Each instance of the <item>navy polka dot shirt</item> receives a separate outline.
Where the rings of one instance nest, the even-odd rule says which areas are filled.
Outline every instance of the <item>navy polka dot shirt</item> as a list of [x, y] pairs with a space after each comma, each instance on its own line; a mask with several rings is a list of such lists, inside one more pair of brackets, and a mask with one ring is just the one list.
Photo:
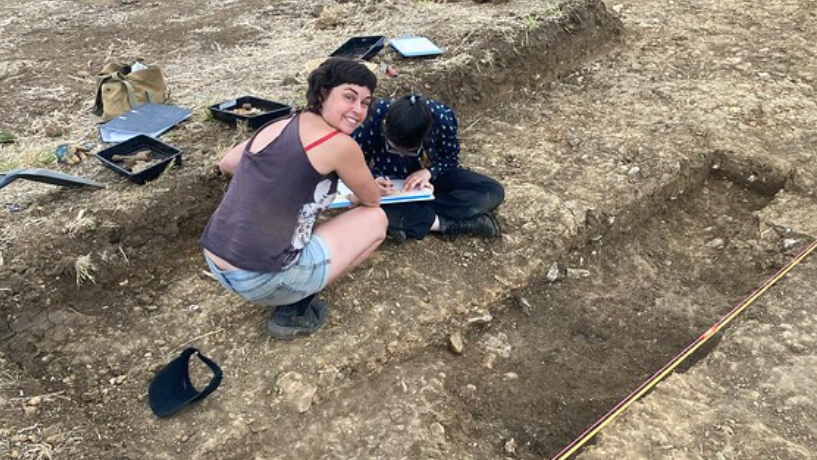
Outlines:
[[393, 101], [388, 99], [379, 99], [370, 106], [368, 119], [351, 135], [361, 147], [368, 165], [375, 176], [387, 176], [395, 178], [404, 178], [413, 172], [425, 168], [431, 172], [432, 180], [447, 171], [460, 168], [459, 159], [460, 146], [457, 134], [458, 123], [454, 112], [447, 105], [428, 99], [423, 99], [431, 111], [433, 119], [433, 128], [422, 145], [422, 154], [418, 157], [403, 156], [387, 153], [381, 129], [386, 113]]

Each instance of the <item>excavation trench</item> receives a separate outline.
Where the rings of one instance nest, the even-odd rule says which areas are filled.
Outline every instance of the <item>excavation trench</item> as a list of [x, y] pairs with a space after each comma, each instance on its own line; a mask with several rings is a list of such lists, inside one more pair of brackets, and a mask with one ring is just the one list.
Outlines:
[[[752, 192], [727, 181], [711, 178], [683, 199], [662, 204], [648, 220], [635, 226], [634, 231], [608, 240], [602, 239], [568, 255], [562, 263], [568, 278], [554, 283], [544, 280], [536, 281], [516, 293], [499, 308], [507, 313], [484, 331], [474, 332], [469, 341], [471, 345], [446, 386], [468, 415], [461, 418], [464, 427], [475, 427], [474, 437], [494, 437], [498, 452], [511, 437], [517, 441], [523, 458], [549, 458], [699, 336], [764, 279], [780, 261], [779, 247], [759, 243], [757, 212], [765, 206], [772, 197]], [[684, 364], [690, 366], [707, 348]], [[469, 383], [478, 388], [469, 392]]]
[[[348, 381], [333, 391], [327, 402], [294, 423], [294, 431], [268, 434], [273, 444], [295, 446], [292, 455], [330, 455], [329, 449], [314, 447], [322, 435], [323, 420], [356, 420], [358, 426], [350, 429], [350, 438], [378, 435], [399, 437], [406, 411], [430, 411], [443, 429], [447, 443], [458, 445], [457, 458], [500, 458], [512, 452], [519, 458], [550, 458], [704, 332], [782, 262], [778, 246], [759, 243], [756, 212], [766, 206], [772, 198], [710, 175], [679, 199], [661, 202], [646, 219], [632, 223], [632, 231], [598, 239], [568, 253], [559, 261], [560, 277], [557, 281], [539, 279], [512, 293], [500, 304], [489, 307], [495, 319], [466, 321], [461, 331], [466, 346], [461, 356], [451, 354], [441, 342], [392, 362], [372, 377]], [[436, 445], [433, 436], [410, 445], [409, 452], [418, 456], [453, 455]], [[264, 451], [264, 447], [239, 441], [225, 445], [224, 455]], [[716, 345], [717, 337], [678, 368], [682, 373]], [[372, 446], [359, 439], [348, 451], [365, 453]], [[369, 403], [375, 393], [380, 403]]]

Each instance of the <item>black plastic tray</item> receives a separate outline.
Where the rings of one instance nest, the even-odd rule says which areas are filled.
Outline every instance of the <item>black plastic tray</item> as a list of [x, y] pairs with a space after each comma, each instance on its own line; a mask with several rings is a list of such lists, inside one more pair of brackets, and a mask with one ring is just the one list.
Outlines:
[[375, 56], [385, 45], [385, 36], [361, 36], [353, 37], [348, 40], [336, 50], [330, 54], [330, 57], [342, 57], [357, 58], [365, 60], [369, 60]]
[[[256, 129], [273, 120], [287, 116], [292, 112], [292, 107], [288, 105], [251, 96], [243, 96], [236, 99], [226, 101], [210, 106], [209, 109], [214, 118], [223, 121], [233, 123], [240, 121], [246, 122], [250, 129]], [[242, 107], [245, 104], [251, 104], [252, 107], [261, 110], [261, 113], [254, 115], [243, 115], [233, 112], [234, 109]]]
[[[180, 167], [182, 162], [182, 154], [181, 150], [145, 135], [140, 135], [101, 151], [95, 155], [106, 167], [140, 185], [159, 177], [172, 162], [174, 168]], [[142, 150], [148, 150], [152, 160], [162, 160], [144, 170], [134, 173], [127, 169], [123, 162], [116, 162], [112, 159], [114, 155], [127, 156], [133, 155]]]

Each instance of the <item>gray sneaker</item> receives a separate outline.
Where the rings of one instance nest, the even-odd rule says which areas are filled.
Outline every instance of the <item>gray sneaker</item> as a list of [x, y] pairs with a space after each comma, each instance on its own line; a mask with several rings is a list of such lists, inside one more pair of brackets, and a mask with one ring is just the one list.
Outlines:
[[289, 340], [299, 335], [311, 335], [325, 324], [329, 316], [329, 309], [328, 304], [313, 295], [295, 303], [287, 305], [277, 306], [267, 324], [267, 332], [276, 339]]

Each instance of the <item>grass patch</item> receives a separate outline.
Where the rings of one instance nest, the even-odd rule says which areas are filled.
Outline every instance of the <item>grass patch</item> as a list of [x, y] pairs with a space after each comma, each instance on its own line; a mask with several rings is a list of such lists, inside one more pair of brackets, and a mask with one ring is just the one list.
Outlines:
[[91, 259], [91, 254], [78, 257], [75, 263], [76, 281], [77, 286], [80, 287], [84, 282], [89, 281], [95, 284], [95, 278], [93, 273], [97, 271], [97, 267]]
[[562, 8], [562, 4], [549, 0], [544, 1], [544, 7], [548, 18], [559, 18], [563, 16], [564, 12]]
[[158, 177], [151, 182], [158, 183], [164, 182], [170, 173], [175, 167], [177, 163], [177, 159], [173, 158], [165, 167]]
[[0, 172], [4, 172], [16, 169], [25, 168], [40, 168], [55, 162], [54, 154], [50, 150], [44, 149], [42, 145], [25, 145], [19, 142], [12, 144], [0, 144]]
[[193, 118], [198, 121], [202, 122], [206, 122], [214, 120], [212, 113], [209, 109], [209, 105], [205, 106], [199, 107], [194, 110]]
[[10, 144], [15, 142], [16, 140], [16, 136], [10, 131], [6, 130], [2, 130], [1, 132], [0, 130], [0, 144]]
[[524, 24], [526, 31], [532, 31], [538, 28], [540, 24], [540, 19], [538, 15], [534, 14], [527, 14], [523, 19]]

